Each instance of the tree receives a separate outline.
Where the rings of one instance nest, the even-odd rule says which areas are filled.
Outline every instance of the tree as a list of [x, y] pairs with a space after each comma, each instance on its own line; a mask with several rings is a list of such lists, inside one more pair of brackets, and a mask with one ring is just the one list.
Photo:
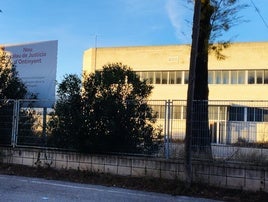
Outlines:
[[[14, 65], [12, 59], [11, 55], [2, 47], [0, 50], [0, 116], [0, 135], [1, 133], [0, 142], [3, 144], [11, 144], [11, 138], [13, 118], [14, 102], [10, 100], [25, 99], [29, 94], [26, 86], [19, 77]], [[28, 113], [28, 116], [24, 116], [24, 120], [21, 120], [19, 128], [20, 135], [26, 135], [26, 133], [20, 131], [27, 131], [27, 136], [31, 135], [32, 130], [31, 129], [32, 123], [33, 125], [34, 120], [33, 116]], [[24, 114], [24, 110], [21, 110], [21, 114]], [[24, 122], [28, 122], [28, 124], [23, 124]]]
[[215, 43], [215, 41], [223, 32], [228, 30], [237, 23], [241, 22], [237, 14], [239, 11], [248, 6], [245, 4], [239, 4], [239, 0], [195, 0], [194, 21], [193, 26], [191, 58], [190, 64], [189, 79], [187, 98], [187, 113], [186, 126], [185, 149], [185, 162], [187, 181], [188, 186], [191, 186], [192, 178], [191, 158], [193, 153], [197, 157], [204, 156], [208, 158], [212, 158], [210, 143], [211, 145], [211, 138], [209, 134], [208, 109], [208, 97], [209, 93], [208, 84], [208, 55], [210, 51], [215, 53], [218, 59], [225, 59], [224, 55], [220, 54], [222, 50], [230, 45], [230, 41]]
[[[187, 128], [191, 125], [191, 130], [187, 129], [191, 134], [187, 133], [186, 136], [191, 136], [192, 145], [191, 149], [198, 154], [206, 154], [209, 158], [211, 151], [210, 145], [211, 141], [211, 138], [209, 134], [208, 111], [208, 97], [209, 93], [208, 84], [208, 55], [210, 51], [215, 53], [218, 59], [225, 59], [224, 55], [221, 54], [221, 50], [231, 44], [230, 41], [221, 42], [215, 43], [215, 40], [224, 34], [222, 33], [231, 29], [230, 28], [240, 22], [242, 18], [237, 15], [239, 11], [248, 5], [240, 4], [238, 0], [197, 0], [195, 4], [200, 3], [200, 15], [198, 21], [197, 49], [196, 51], [195, 66], [190, 68], [190, 75], [193, 75], [194, 82], [192, 83], [193, 87], [193, 104], [187, 106], [187, 110], [192, 112], [191, 118], [186, 120], [193, 124], [187, 124]], [[185, 147], [187, 150], [188, 146]], [[195, 21], [194, 27], [196, 25]]]
[[62, 147], [68, 149], [79, 149], [79, 136], [81, 132], [82, 124], [82, 108], [81, 85], [81, 79], [76, 75], [72, 74], [64, 77], [63, 81], [59, 85], [57, 92], [58, 99], [57, 100], [54, 113], [51, 113], [52, 118], [48, 121], [48, 133], [50, 136], [48, 142], [48, 146]]
[[18, 73], [15, 68], [14, 63], [13, 65], [11, 55], [6, 52], [4, 48], [1, 48], [0, 53], [0, 60], [1, 58], [0, 65], [0, 99], [22, 99], [26, 97], [27, 95], [27, 88], [20, 78], [18, 77]]
[[128, 67], [119, 63], [114, 64], [104, 65], [103, 70], [85, 77], [83, 86], [84, 88], [83, 98], [86, 116], [85, 118], [87, 131], [84, 138], [89, 142], [81, 141], [86, 144], [82, 147], [88, 150], [93, 149], [99, 151], [128, 152], [142, 152], [140, 151], [151, 152], [156, 146], [153, 140], [154, 140], [158, 134], [153, 125], [155, 122], [155, 117], [151, 109], [145, 101], [151, 93], [152, 86], [146, 84], [146, 81], [140, 81], [139, 77]]
[[59, 86], [58, 92], [59, 98], [56, 105], [54, 118], [50, 122], [53, 140], [57, 139], [56, 145], [63, 145], [69, 149], [71, 144], [73, 148], [85, 152], [139, 152], [143, 151], [148, 153], [158, 148], [156, 140], [159, 134], [154, 127], [155, 117], [151, 109], [145, 101], [151, 92], [152, 86], [147, 85], [145, 81], [140, 81], [138, 76], [128, 67], [119, 63], [114, 64], [104, 65], [103, 70], [88, 75], [84, 74], [82, 83], [76, 76], [67, 76], [63, 82]]

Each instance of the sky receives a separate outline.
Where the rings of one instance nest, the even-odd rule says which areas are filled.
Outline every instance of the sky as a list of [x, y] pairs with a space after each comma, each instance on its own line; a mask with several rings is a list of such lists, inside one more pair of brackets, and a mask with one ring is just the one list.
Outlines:
[[[192, 20], [193, 12], [190, 5], [186, 5], [186, 0], [3, 0], [0, 5], [0, 44], [16, 44], [36, 42], [41, 41], [58, 40], [57, 82], [60, 82], [66, 74], [82, 74], [82, 70], [83, 52], [89, 48], [100, 47], [161, 45], [191, 44], [191, 24], [186, 22]], [[244, 19], [250, 21], [236, 26], [231, 31], [224, 35], [224, 39], [230, 39], [234, 42], [247, 42], [268, 41], [268, 7], [267, 0], [239, 0], [243, 3], [249, 4], [250, 6], [239, 13]]]

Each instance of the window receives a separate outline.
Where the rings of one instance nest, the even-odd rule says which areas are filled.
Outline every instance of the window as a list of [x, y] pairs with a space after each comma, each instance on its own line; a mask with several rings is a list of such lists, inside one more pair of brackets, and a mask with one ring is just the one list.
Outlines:
[[254, 116], [254, 108], [247, 108], [247, 121], [255, 121]]
[[184, 84], [188, 84], [189, 80], [189, 71], [184, 71]]
[[217, 84], [221, 84], [222, 82], [222, 78], [221, 73], [223, 72], [219, 71], [215, 71], [215, 83]]
[[165, 117], [165, 106], [163, 105], [151, 105], [151, 107], [154, 113], [157, 113], [157, 118], [164, 119]]
[[268, 71], [266, 69], [264, 72], [264, 84], [268, 84]]
[[[209, 70], [208, 73], [208, 84], [264, 84], [268, 84], [268, 70], [226, 70], [222, 71], [218, 70]], [[141, 82], [142, 81], [146, 79], [149, 85], [150, 84], [188, 84], [189, 80], [189, 71], [137, 71], [136, 73], [140, 78]]]
[[245, 84], [245, 71], [238, 71], [238, 84]]
[[268, 108], [264, 108], [263, 111], [263, 120], [264, 122], [268, 122]]
[[218, 107], [216, 106], [209, 106], [208, 109], [208, 115], [210, 120], [217, 120], [218, 118]]
[[183, 110], [182, 106], [181, 106], [175, 105], [177, 106], [173, 106], [173, 119], [181, 119], [183, 118], [182, 114], [183, 116], [182, 112], [183, 114]]
[[208, 84], [213, 84], [214, 82], [214, 71], [208, 71]]
[[220, 106], [219, 109], [219, 119], [222, 120], [226, 120], [225, 116], [227, 116], [225, 114], [226, 110], [226, 106]]
[[167, 84], [168, 78], [168, 72], [162, 72], [162, 84]]
[[177, 71], [175, 72], [176, 80], [176, 84], [182, 84], [182, 71]]
[[171, 84], [174, 84], [175, 82], [175, 72], [173, 71], [174, 72], [169, 72], [169, 82], [167, 83]]
[[248, 84], [255, 84], [255, 71], [248, 71]]
[[[154, 82], [154, 72], [148, 72], [148, 74], [147, 79], [148, 77], [148, 82], [149, 84], [153, 84]], [[143, 73], [147, 73], [147, 72], [145, 72]]]
[[144, 72], [136, 72], [136, 73], [141, 81], [145, 81], [143, 80], [147, 78], [148, 77], [144, 75]]
[[222, 83], [225, 84], [229, 84], [229, 71], [222, 71]]
[[231, 71], [231, 84], [237, 84], [238, 83], [237, 76], [237, 71]]
[[155, 72], [155, 84], [161, 84], [161, 72]]
[[256, 83], [259, 84], [263, 84], [263, 79], [264, 75], [263, 77], [263, 71], [259, 70], [257, 71], [256, 72]]
[[229, 120], [232, 121], [244, 121], [244, 107], [229, 107]]
[[250, 107], [248, 107], [247, 110], [247, 121], [254, 121], [259, 122], [263, 120], [263, 110], [258, 108]]
[[183, 106], [183, 119], [186, 119], [187, 113], [187, 107], [185, 106]]

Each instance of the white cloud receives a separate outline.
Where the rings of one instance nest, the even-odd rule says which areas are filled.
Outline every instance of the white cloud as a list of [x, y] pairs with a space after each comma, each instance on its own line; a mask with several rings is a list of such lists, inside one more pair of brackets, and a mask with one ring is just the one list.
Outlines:
[[189, 43], [191, 36], [190, 26], [188, 25], [187, 24], [186, 20], [189, 20], [189, 12], [185, 6], [185, 0], [183, 4], [182, 1], [184, 0], [167, 0], [166, 7], [167, 14], [171, 24], [173, 27], [174, 28], [176, 37], [182, 42], [187, 43]]

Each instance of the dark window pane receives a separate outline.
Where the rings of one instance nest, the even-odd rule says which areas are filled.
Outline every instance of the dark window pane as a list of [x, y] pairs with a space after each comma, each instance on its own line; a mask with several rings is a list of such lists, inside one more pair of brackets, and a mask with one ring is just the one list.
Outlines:
[[267, 84], [268, 84], [268, 71], [265, 71], [264, 74], [264, 83]]
[[244, 121], [244, 107], [237, 107], [237, 121]]
[[263, 121], [263, 110], [258, 108], [256, 108], [255, 111], [255, 121], [259, 122]]
[[161, 72], [155, 72], [155, 83], [157, 84], [161, 84]]
[[169, 84], [174, 84], [175, 82], [175, 72], [169, 72]]
[[254, 108], [247, 108], [247, 121], [255, 121], [254, 115], [255, 116], [254, 114], [255, 112]]
[[162, 72], [162, 84], [167, 84], [168, 78], [168, 72]]
[[263, 84], [263, 71], [258, 71], [260, 70], [256, 71], [256, 83], [259, 84]]
[[182, 84], [182, 72], [180, 71], [175, 72], [176, 74], [176, 84]]
[[244, 121], [244, 107], [230, 107], [229, 110], [229, 120], [232, 121]]
[[255, 84], [255, 71], [248, 71], [248, 84]]

